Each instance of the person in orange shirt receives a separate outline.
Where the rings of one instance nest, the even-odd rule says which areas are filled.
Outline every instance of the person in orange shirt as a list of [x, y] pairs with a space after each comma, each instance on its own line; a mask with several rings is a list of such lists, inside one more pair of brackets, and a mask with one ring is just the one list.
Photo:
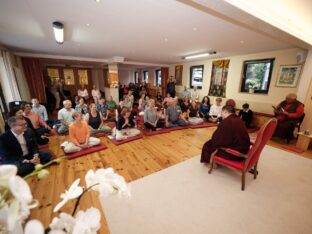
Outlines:
[[69, 129], [69, 142], [65, 142], [60, 146], [64, 147], [64, 152], [67, 153], [71, 153], [75, 152], [100, 144], [100, 139], [94, 137], [90, 137], [90, 132], [88, 123], [86, 121], [82, 119], [82, 114], [79, 112], [74, 112], [72, 116], [74, 121], [70, 124]]

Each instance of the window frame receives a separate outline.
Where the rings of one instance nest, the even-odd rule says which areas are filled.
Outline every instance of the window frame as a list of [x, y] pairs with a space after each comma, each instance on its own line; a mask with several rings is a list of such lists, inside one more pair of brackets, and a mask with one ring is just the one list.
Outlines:
[[138, 79], [139, 75], [138, 77], [138, 71], [134, 71], [134, 83], [137, 84], [138, 83]]
[[[156, 69], [155, 72], [155, 86], [161, 86], [161, 69]], [[159, 80], [160, 77], [160, 82]]]
[[253, 89], [253, 92], [251, 93], [264, 94], [268, 94], [272, 77], [272, 74], [274, 66], [275, 58], [265, 58], [267, 59], [262, 59], [248, 60], [244, 61], [243, 64], [241, 80], [240, 92], [245, 93], [249, 93], [249, 91], [250, 89], [245, 88], [246, 84], [246, 78], [247, 74], [246, 74], [248, 67], [248, 65], [253, 64], [260, 64], [265, 62], [269, 62], [270, 64], [269, 72], [268, 76], [267, 85], [266, 89], [264, 90]]
[[148, 83], [148, 77], [149, 79], [148, 72], [149, 71], [143, 71], [143, 81], [146, 83]]
[[193, 76], [192, 78], [193, 70], [193, 69], [200, 68], [202, 69], [202, 78], [201, 76], [202, 80], [202, 85], [200, 86], [196, 86], [197, 89], [202, 89], [204, 76], [204, 65], [193, 65], [195, 66], [191, 66], [190, 69], [190, 75], [189, 79], [190, 85], [191, 90], [194, 86], [192, 80], [193, 82]]

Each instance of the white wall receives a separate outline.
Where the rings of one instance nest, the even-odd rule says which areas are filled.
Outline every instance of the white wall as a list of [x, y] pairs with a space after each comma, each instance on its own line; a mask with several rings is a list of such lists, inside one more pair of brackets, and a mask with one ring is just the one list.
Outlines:
[[[254, 111], [272, 114], [272, 105], [276, 105], [285, 98], [288, 93], [297, 93], [298, 83], [296, 88], [283, 88], [275, 86], [280, 65], [292, 64], [296, 64], [296, 57], [298, 49], [295, 48], [291, 49], [265, 52], [263, 53], [251, 54], [222, 58], [223, 59], [230, 59], [229, 69], [227, 78], [226, 99], [231, 98], [235, 100], [238, 108], [247, 101]], [[243, 63], [246, 60], [263, 59], [267, 58], [275, 58], [273, 70], [268, 94], [252, 94], [240, 92], [241, 78]], [[204, 77], [202, 90], [200, 90], [200, 98], [208, 94], [210, 84], [212, 65], [212, 61], [216, 60], [218, 59], [205, 60], [193, 62], [185, 63], [183, 65], [182, 86], [176, 86], [177, 93], [182, 92], [184, 85], [189, 86], [190, 67], [196, 65], [204, 65]], [[175, 64], [169, 67], [169, 75], [174, 75]], [[306, 81], [301, 79], [297, 83]], [[213, 102], [215, 97], [210, 97]], [[307, 79], [304, 76], [303, 79]]]
[[118, 72], [118, 76], [119, 82], [123, 85], [127, 85], [131, 82], [134, 82], [134, 70], [125, 70], [119, 69]]

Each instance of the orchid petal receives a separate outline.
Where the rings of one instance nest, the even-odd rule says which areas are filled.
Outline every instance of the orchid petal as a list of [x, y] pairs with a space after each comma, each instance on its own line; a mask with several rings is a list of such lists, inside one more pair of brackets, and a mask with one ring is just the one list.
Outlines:
[[8, 187], [8, 182], [9, 178], [16, 175], [17, 173], [17, 167], [14, 165], [1, 165], [0, 168], [0, 186], [3, 187]]
[[44, 228], [41, 222], [37, 220], [29, 220], [31, 221], [27, 222], [25, 227], [24, 234], [44, 234]]
[[9, 187], [11, 192], [15, 198], [28, 204], [29, 203], [32, 201], [32, 195], [29, 186], [25, 180], [18, 176], [12, 176], [9, 180]]

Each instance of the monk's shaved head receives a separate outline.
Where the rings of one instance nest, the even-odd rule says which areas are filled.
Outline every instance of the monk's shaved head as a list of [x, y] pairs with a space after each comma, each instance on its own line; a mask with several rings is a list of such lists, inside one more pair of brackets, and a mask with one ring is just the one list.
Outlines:
[[295, 93], [291, 93], [287, 95], [286, 98], [293, 99], [297, 99], [297, 95]]

